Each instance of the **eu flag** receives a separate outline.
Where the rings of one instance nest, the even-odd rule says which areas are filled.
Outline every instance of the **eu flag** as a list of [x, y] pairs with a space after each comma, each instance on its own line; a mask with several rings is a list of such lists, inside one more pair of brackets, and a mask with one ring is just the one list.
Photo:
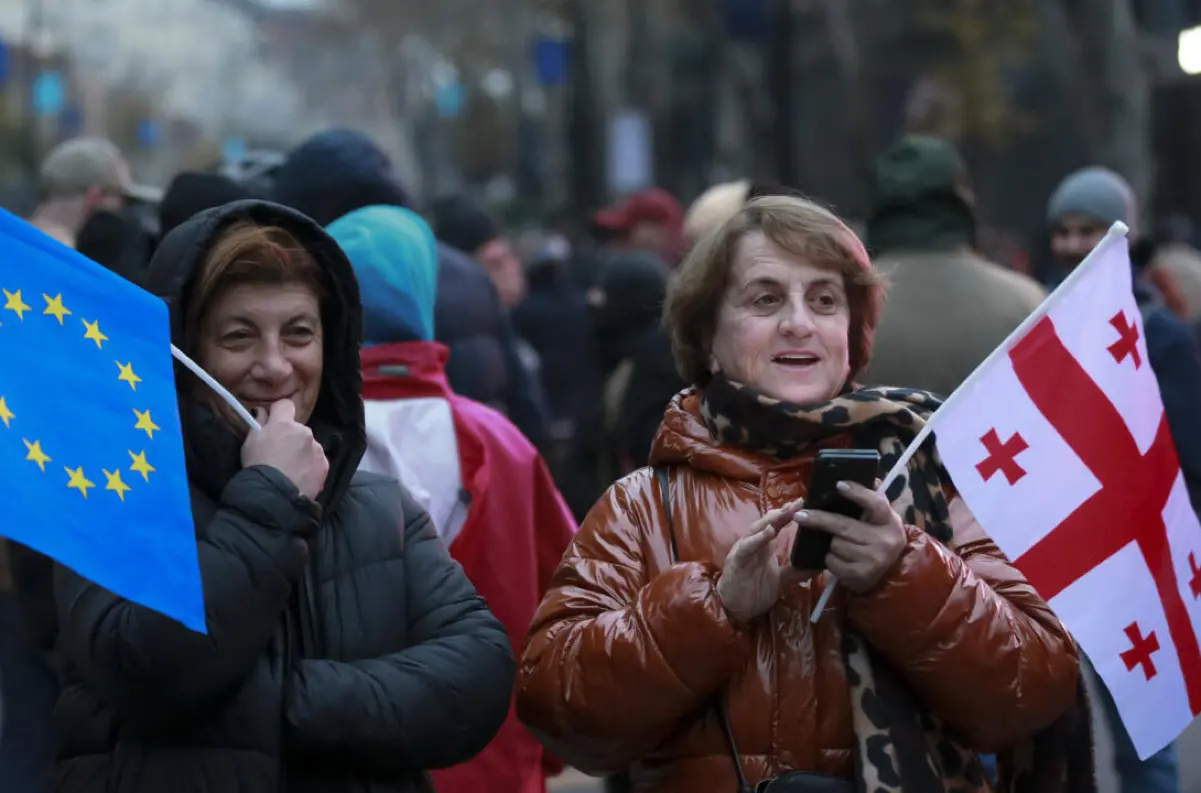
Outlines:
[[204, 607], [172, 364], [168, 311], [165, 303], [45, 235], [9, 213], [0, 211], [0, 533], [39, 551], [116, 594], [167, 615], [194, 630], [205, 632]]

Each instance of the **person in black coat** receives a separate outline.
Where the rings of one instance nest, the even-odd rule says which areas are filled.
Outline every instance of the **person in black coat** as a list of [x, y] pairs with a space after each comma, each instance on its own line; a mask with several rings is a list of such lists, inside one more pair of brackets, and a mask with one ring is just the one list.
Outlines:
[[[545, 446], [548, 419], [540, 386], [522, 362], [513, 328], [495, 287], [484, 268], [466, 253], [440, 242], [436, 316], [437, 340], [450, 348], [447, 375], [455, 392], [493, 407], [504, 413], [537, 448]], [[413, 209], [414, 202], [400, 184], [387, 155], [365, 134], [351, 129], [332, 129], [315, 134], [295, 148], [274, 175], [273, 198], [280, 203], [303, 212], [324, 227], [355, 210], [378, 204]]]
[[676, 369], [668, 335], [660, 323], [667, 286], [667, 269], [658, 255], [650, 252], [614, 250], [604, 252], [597, 284], [588, 292], [597, 378], [602, 385], [581, 418], [572, 453], [559, 487], [577, 520], [582, 520], [597, 499], [614, 481], [646, 464], [667, 403], [686, 385]]
[[357, 283], [342, 251], [316, 224], [298, 213], [267, 202], [245, 201], [202, 212], [164, 238], [143, 282], [170, 305], [173, 339], [259, 417], [263, 429], [250, 433], [232, 411], [190, 375], [176, 374], [208, 628], [204, 636], [56, 566], [54, 588], [59, 625], [56, 659], [64, 686], [56, 710], [56, 789], [62, 793], [432, 791], [425, 770], [464, 762], [490, 742], [508, 712], [515, 668], [506, 634], [437, 537], [429, 518], [395, 480], [356, 471], [366, 445], [359, 364], [362, 318]]
[[[586, 291], [572, 282], [571, 264], [566, 258], [566, 253], [544, 250], [530, 262], [527, 275], [528, 293], [512, 313], [513, 325], [522, 338], [530, 344], [539, 357], [541, 382], [547, 399], [548, 412], [555, 425], [571, 428], [597, 390], [591, 364], [594, 356], [590, 312]], [[571, 438], [571, 430], [562, 430], [559, 437]]]
[[185, 171], [177, 174], [167, 186], [158, 208], [159, 234], [163, 237], [198, 213], [236, 201], [261, 197], [250, 188], [223, 174]]

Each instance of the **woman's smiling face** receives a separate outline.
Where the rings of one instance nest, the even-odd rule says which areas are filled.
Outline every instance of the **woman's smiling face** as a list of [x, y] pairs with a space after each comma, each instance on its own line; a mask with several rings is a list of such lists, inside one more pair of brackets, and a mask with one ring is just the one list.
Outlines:
[[850, 314], [844, 278], [840, 271], [823, 268], [780, 249], [757, 230], [738, 241], [727, 290], [719, 312], [711, 350], [712, 364], [729, 378], [762, 391], [769, 397], [802, 405], [816, 404], [833, 398], [842, 390], [850, 375], [848, 334]]

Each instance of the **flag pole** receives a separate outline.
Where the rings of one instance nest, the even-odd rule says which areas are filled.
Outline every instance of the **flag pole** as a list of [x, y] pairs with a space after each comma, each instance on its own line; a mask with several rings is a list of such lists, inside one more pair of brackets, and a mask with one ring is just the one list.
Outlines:
[[[1105, 236], [1055, 290], [996, 348], [972, 372], [929, 418], [886, 475], [877, 489], [878, 493], [884, 493], [906, 467], [909, 461], [932, 433], [937, 419], [944, 410], [971, 392], [982, 375], [995, 361], [1010, 350], [1018, 340], [1028, 333], [1091, 268], [1109, 246], [1118, 240], [1125, 240], [1130, 228], [1125, 223], [1117, 221], [1110, 227]], [[811, 624], [818, 621], [838, 582], [832, 574], [811, 615]]]
[[260, 430], [261, 426], [243, 405], [223, 386], [205, 370], [172, 343], [171, 351], [174, 358], [186, 367], [224, 400], [246, 423], [252, 431]]

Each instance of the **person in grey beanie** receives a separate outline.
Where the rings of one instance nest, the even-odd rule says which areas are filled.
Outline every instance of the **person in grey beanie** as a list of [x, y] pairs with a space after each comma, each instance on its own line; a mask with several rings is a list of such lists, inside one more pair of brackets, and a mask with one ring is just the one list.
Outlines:
[[[1143, 257], [1135, 257], [1134, 292], [1143, 320], [1149, 362], [1157, 377], [1169, 426], [1180, 459], [1183, 475], [1195, 511], [1201, 506], [1201, 396], [1201, 351], [1192, 330], [1167, 308], [1142, 273]], [[1130, 228], [1129, 239], [1138, 241], [1139, 211], [1136, 195], [1127, 181], [1112, 170], [1091, 166], [1068, 175], [1049, 199], [1047, 215], [1052, 253], [1058, 273], [1054, 274], [1052, 286], [1073, 270], [1096, 245], [1114, 222], [1121, 221]], [[1108, 691], [1101, 684], [1098, 694], [1114, 738], [1115, 763], [1123, 793], [1176, 793], [1179, 788], [1178, 761], [1174, 744], [1141, 762]]]
[[1051, 250], [1057, 266], [1049, 279], [1048, 287], [1055, 287], [1100, 241], [1114, 222], [1121, 221], [1130, 228], [1129, 239], [1136, 240], [1139, 233], [1139, 218], [1138, 205], [1133, 189], [1122, 176], [1107, 168], [1093, 166], [1076, 171], [1064, 179], [1053, 193], [1048, 203], [1048, 220], [1051, 232]]

